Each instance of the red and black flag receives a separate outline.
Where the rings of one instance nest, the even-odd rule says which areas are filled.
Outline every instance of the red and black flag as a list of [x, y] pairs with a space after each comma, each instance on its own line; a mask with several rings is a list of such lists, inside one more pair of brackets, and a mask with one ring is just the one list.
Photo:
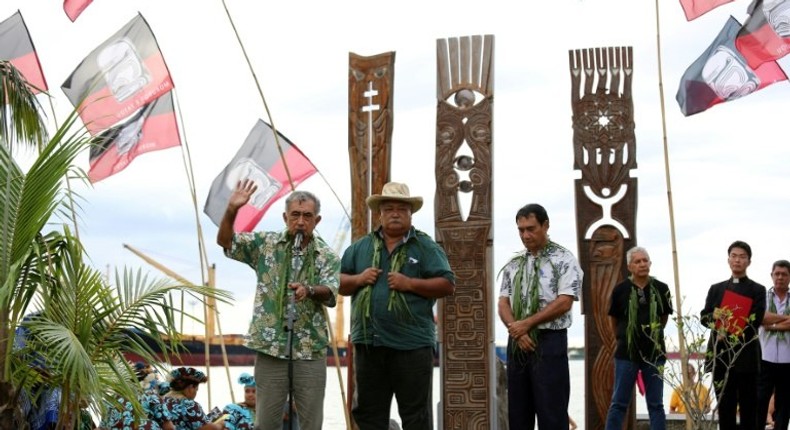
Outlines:
[[62, 89], [74, 106], [79, 106], [80, 116], [89, 132], [94, 135], [106, 129], [134, 113], [139, 109], [173, 89], [173, 84], [168, 70], [153, 33], [144, 18], [139, 14], [113, 36], [90, 53], [77, 67], [62, 85]]
[[73, 23], [78, 17], [92, 2], [92, 0], [64, 0], [63, 8], [66, 14]]
[[172, 93], [169, 92], [140, 109], [133, 115], [123, 122], [108, 129], [94, 137], [90, 151], [90, 168], [88, 175], [90, 181], [94, 183], [125, 169], [134, 158], [141, 154], [181, 145], [173, 104]]
[[746, 60], [750, 67], [755, 68], [764, 63], [774, 61], [785, 56], [790, 50], [790, 0], [754, 0], [750, 6], [748, 11], [750, 15], [737, 35], [736, 42], [736, 47]]
[[272, 128], [262, 120], [258, 120], [242, 146], [228, 165], [213, 182], [203, 210], [216, 225], [220, 224], [227, 207], [230, 196], [239, 180], [250, 179], [258, 186], [247, 205], [239, 209], [234, 226], [234, 231], [252, 231], [268, 209], [276, 200], [292, 191], [286, 171], [286, 165], [294, 187], [318, 171], [310, 160], [289, 140], [278, 132], [279, 143], [283, 153], [281, 158]]
[[680, 0], [681, 7], [683, 8], [687, 21], [693, 20], [719, 6], [732, 2], [734, 0]]
[[41, 67], [40, 63], [27, 28], [20, 12], [18, 11], [13, 15], [0, 23], [0, 60], [7, 60], [12, 64], [27, 81], [33, 93], [36, 94], [48, 89]]
[[710, 46], [686, 71], [681, 79], [676, 98], [683, 114], [689, 116], [706, 110], [714, 105], [739, 98], [750, 94], [776, 82], [786, 80], [787, 76], [775, 62], [767, 62], [755, 69], [751, 68], [735, 47], [735, 37], [741, 24], [731, 16], [722, 30]]

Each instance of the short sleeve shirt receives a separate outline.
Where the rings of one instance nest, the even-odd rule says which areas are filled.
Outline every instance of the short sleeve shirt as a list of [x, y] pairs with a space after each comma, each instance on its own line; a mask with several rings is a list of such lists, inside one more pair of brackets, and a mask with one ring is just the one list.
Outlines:
[[[247, 264], [256, 271], [257, 281], [252, 321], [246, 339], [246, 347], [277, 358], [287, 359], [289, 355], [287, 337], [283, 288], [287, 288], [287, 281], [296, 279], [306, 285], [328, 287], [336, 298], [339, 285], [339, 273], [340, 261], [334, 251], [318, 236], [314, 236], [307, 246], [303, 259], [314, 258], [311, 270], [309, 263], [303, 261], [299, 273], [293, 277], [290, 270], [293, 261], [287, 261], [288, 247], [294, 242], [286, 230], [282, 232], [266, 232], [238, 233], [233, 236], [232, 247], [225, 252], [228, 257]], [[294, 359], [303, 360], [324, 359], [329, 342], [326, 321], [321, 304], [313, 300], [306, 300], [296, 303], [297, 318], [294, 322]], [[283, 268], [283, 263], [289, 266]]]
[[[553, 242], [549, 242], [535, 257], [526, 249], [522, 250], [507, 263], [502, 270], [502, 279], [499, 296], [510, 298], [511, 308], [516, 300], [521, 300], [525, 309], [530, 309], [529, 282], [534, 276], [538, 275], [539, 295], [539, 301], [538, 310], [542, 309], [561, 295], [571, 296], [575, 301], [579, 300], [583, 277], [583, 272], [573, 254], [565, 248]], [[542, 323], [537, 327], [541, 329], [561, 330], [569, 328], [572, 323], [572, 312], [569, 311], [554, 320]], [[523, 266], [521, 293], [521, 298], [514, 297], [515, 291], [515, 280], [518, 269]], [[537, 262], [537, 272], [534, 270]]]
[[[760, 326], [760, 341], [762, 349], [762, 359], [772, 363], [790, 363], [790, 332], [782, 331], [772, 331]], [[773, 287], [767, 291], [766, 300], [766, 308], [771, 310], [773, 302], [774, 311], [770, 311], [781, 315], [790, 315], [790, 294], [786, 294], [783, 301], [775, 294]]]
[[383, 270], [373, 286], [362, 288], [372, 288], [369, 318], [363, 315], [358, 299], [361, 289], [356, 292], [352, 298], [351, 336], [354, 343], [388, 347], [400, 350], [411, 350], [428, 346], [435, 346], [436, 338], [436, 330], [433, 314], [435, 300], [410, 293], [403, 293], [409, 309], [409, 315], [400, 315], [388, 307], [390, 292], [387, 282], [387, 276], [390, 271], [390, 259], [400, 247], [406, 246], [406, 260], [400, 272], [409, 277], [425, 279], [443, 277], [454, 283], [455, 279], [444, 250], [426, 234], [412, 227], [405, 240], [389, 253], [384, 245], [380, 231], [369, 234], [352, 244], [345, 252], [342, 259], [341, 272], [345, 274], [357, 274], [372, 266], [375, 241], [382, 241], [379, 268]]
[[[636, 361], [647, 360], [651, 362], [665, 355], [665, 345], [663, 328], [655, 328], [654, 324], [660, 322], [661, 317], [671, 315], [673, 311], [670, 292], [668, 285], [653, 278], [643, 290], [644, 299], [638, 299], [637, 288], [630, 279], [626, 279], [613, 289], [610, 299], [609, 315], [617, 320], [616, 344], [615, 358]], [[636, 332], [632, 338], [633, 345], [629, 349], [628, 340], [628, 323], [630, 311], [630, 301], [633, 296], [636, 301], [636, 314], [633, 327]], [[658, 321], [651, 321], [651, 305], [654, 301], [656, 305], [655, 316]]]

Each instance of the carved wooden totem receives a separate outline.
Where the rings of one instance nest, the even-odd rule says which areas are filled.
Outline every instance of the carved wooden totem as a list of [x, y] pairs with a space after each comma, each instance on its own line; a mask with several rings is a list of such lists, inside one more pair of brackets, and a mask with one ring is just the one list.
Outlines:
[[613, 388], [615, 333], [611, 332], [608, 315], [610, 296], [614, 286], [628, 276], [624, 253], [636, 243], [637, 179], [630, 177], [631, 170], [636, 168], [636, 148], [631, 87], [632, 86], [632, 47], [610, 47], [569, 51], [572, 89], [574, 169], [581, 171], [581, 179], [575, 180], [575, 196], [579, 258], [584, 273], [582, 311], [585, 321], [585, 370], [586, 428], [592, 430], [603, 429]]
[[440, 429], [489, 429], [494, 419], [492, 404], [494, 396], [492, 298], [491, 288], [492, 226], [492, 132], [494, 35], [437, 39], [437, 97], [435, 227], [437, 241], [443, 246], [456, 277], [456, 294], [439, 301], [440, 322], [442, 399], [440, 421]]
[[[372, 56], [365, 57], [349, 52], [349, 153], [352, 193], [351, 214], [352, 243], [380, 225], [378, 219], [372, 215], [366, 204], [366, 198], [372, 194], [380, 193], [384, 184], [390, 181], [391, 142], [393, 126], [393, 103], [394, 65], [395, 51]], [[353, 349], [349, 343], [348, 347], [347, 390], [349, 396], [347, 400], [349, 412], [353, 403], [354, 388]], [[338, 320], [342, 321], [344, 303], [341, 296], [338, 296], [337, 309]]]
[[391, 140], [393, 128], [393, 101], [394, 67], [395, 51], [372, 56], [365, 57], [349, 52], [349, 150], [352, 191], [352, 242], [378, 227], [378, 219], [372, 217], [366, 203], [366, 198], [372, 194], [379, 193], [385, 183], [390, 181]]

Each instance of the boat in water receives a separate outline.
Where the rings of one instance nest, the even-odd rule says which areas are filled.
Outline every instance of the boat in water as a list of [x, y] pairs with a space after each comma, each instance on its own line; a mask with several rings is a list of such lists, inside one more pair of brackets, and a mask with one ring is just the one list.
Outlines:
[[[213, 336], [207, 346], [204, 335], [185, 335], [180, 339], [183, 347], [175, 351], [168, 351], [171, 364], [175, 366], [206, 366], [207, 361], [210, 366], [225, 366], [227, 361], [227, 366], [254, 366], [256, 352], [244, 346], [244, 334], [227, 334], [222, 336]], [[156, 354], [159, 361], [167, 361], [164, 353], [150, 336], [136, 332]], [[348, 357], [347, 348], [345, 344], [337, 346], [337, 355], [341, 366], [347, 366]], [[335, 366], [337, 361], [331, 345], [327, 350], [327, 366]], [[126, 358], [133, 362], [142, 361], [142, 358], [134, 354], [128, 353]]]

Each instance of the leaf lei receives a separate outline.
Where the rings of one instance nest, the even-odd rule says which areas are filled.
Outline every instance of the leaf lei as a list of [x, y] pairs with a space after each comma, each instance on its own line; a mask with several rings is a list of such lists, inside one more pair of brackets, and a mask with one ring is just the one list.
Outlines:
[[[653, 283], [654, 277], [649, 277], [648, 286], [650, 299], [649, 306], [649, 318], [650, 324], [638, 328], [637, 319], [637, 315], [639, 306], [636, 289], [632, 286], [628, 304], [628, 317], [626, 329], [626, 340], [627, 350], [630, 357], [634, 349], [634, 345], [640, 329], [643, 330], [650, 329], [650, 338], [653, 342], [654, 348], [658, 348], [659, 336], [660, 331], [655, 329], [654, 324], [658, 323], [658, 309], [660, 305], [663, 312], [663, 304], [657, 301], [658, 293]], [[638, 287], [633, 282], [633, 277], [629, 276], [632, 285]]]
[[288, 283], [307, 280], [308, 282], [315, 281], [315, 264], [316, 254], [314, 240], [309, 242], [302, 257], [302, 264], [298, 272], [295, 276], [291, 273], [292, 269], [293, 249], [293, 241], [290, 239], [286, 246], [285, 254], [280, 266], [280, 272], [278, 282], [278, 289], [277, 293], [279, 296], [277, 314], [285, 318], [286, 303], [287, 299]]
[[[775, 305], [774, 297], [777, 297], [775, 293], [774, 288], [771, 288], [770, 291], [771, 296], [769, 302], [769, 312], [776, 314], [777, 312], [776, 303]], [[774, 336], [781, 340], [786, 340], [786, 335], [784, 331], [771, 330], [767, 330], [767, 336], [769, 337]], [[788, 297], [786, 294], [785, 299], [785, 306], [783, 311], [783, 315], [790, 315], [790, 303], [788, 303]]]
[[[527, 253], [515, 257], [518, 261], [517, 266], [518, 268], [514, 276], [514, 300], [512, 306], [514, 318], [519, 321], [538, 312], [540, 301], [540, 276], [541, 256], [557, 245], [550, 241], [548, 243], [534, 259], [531, 272], [528, 273], [527, 284], [529, 289], [528, 294], [528, 308], [522, 293], [522, 286], [524, 283], [524, 274], [528, 259]], [[530, 330], [529, 336], [537, 346], [537, 341], [538, 327], [536, 326]], [[554, 265], [549, 258], [555, 278], [559, 277], [558, 269]]]
[[[357, 292], [356, 304], [353, 311], [356, 317], [361, 319], [363, 328], [363, 332], [366, 332], [366, 321], [370, 316], [372, 289], [373, 285], [365, 285]], [[405, 294], [394, 289], [390, 289], [387, 305], [387, 310], [396, 312], [397, 316], [411, 316], [411, 312], [408, 306]], [[404, 243], [398, 247], [392, 255], [390, 261], [390, 267], [389, 272], [400, 272], [404, 265], [407, 259], [407, 252], [408, 244]], [[371, 267], [381, 268], [381, 255], [383, 239], [376, 237], [376, 233], [372, 232], [370, 235], [373, 242], [373, 251]]]

